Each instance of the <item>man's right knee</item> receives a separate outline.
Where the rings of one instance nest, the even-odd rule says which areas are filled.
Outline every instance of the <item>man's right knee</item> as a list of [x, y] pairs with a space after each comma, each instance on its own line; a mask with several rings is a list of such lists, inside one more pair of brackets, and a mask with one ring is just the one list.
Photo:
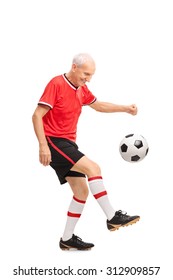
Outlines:
[[98, 164], [94, 162], [93, 162], [88, 166], [88, 170], [87, 174], [86, 174], [88, 178], [95, 176], [100, 176], [101, 174], [101, 170]]
[[71, 170], [77, 171], [85, 174], [89, 178], [95, 176], [100, 176], [101, 174], [101, 170], [98, 164], [84, 156], [85, 157], [83, 157], [73, 166]]

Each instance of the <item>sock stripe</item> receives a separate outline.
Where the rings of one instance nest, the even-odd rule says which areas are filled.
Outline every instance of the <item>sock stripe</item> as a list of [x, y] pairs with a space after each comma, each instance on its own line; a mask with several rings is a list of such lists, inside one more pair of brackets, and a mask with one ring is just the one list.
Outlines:
[[75, 218], [80, 218], [81, 214], [69, 212], [68, 210], [67, 215], [67, 216]]
[[74, 196], [73, 195], [73, 199], [77, 202], [84, 204], [85, 204], [86, 201], [81, 200], [77, 198]]
[[101, 179], [102, 179], [102, 176], [94, 176], [96, 177], [92, 177], [88, 178], [88, 180], [89, 182], [94, 180]]
[[95, 199], [97, 199], [103, 196], [107, 195], [107, 191], [103, 191], [94, 195]]

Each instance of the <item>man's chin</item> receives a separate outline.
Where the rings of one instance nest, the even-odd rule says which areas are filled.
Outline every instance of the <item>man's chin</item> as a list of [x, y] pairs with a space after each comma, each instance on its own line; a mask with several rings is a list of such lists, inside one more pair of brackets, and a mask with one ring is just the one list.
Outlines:
[[85, 85], [86, 83], [86, 81], [81, 81], [81, 86]]

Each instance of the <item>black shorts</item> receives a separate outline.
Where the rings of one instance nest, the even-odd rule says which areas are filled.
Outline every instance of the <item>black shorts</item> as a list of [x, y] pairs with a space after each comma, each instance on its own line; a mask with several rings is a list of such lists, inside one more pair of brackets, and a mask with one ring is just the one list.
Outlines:
[[78, 147], [76, 143], [67, 139], [63, 138], [59, 138], [50, 136], [47, 136], [47, 139], [48, 143], [51, 153], [51, 157], [52, 161], [51, 161], [50, 165], [55, 171], [58, 177], [61, 184], [63, 184], [67, 182], [65, 178], [65, 177], [69, 176], [74, 177], [84, 177], [86, 176], [82, 173], [70, 170], [77, 161], [84, 156], [84, 154], [78, 150]]

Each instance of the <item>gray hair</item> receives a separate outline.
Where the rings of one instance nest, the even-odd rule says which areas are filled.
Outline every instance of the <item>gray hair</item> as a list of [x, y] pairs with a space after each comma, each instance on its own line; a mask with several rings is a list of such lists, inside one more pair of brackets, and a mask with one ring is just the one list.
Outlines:
[[95, 62], [94, 61], [94, 59], [87, 53], [80, 53], [76, 55], [73, 57], [72, 63], [78, 65], [76, 66], [80, 66], [84, 64], [89, 61]]

